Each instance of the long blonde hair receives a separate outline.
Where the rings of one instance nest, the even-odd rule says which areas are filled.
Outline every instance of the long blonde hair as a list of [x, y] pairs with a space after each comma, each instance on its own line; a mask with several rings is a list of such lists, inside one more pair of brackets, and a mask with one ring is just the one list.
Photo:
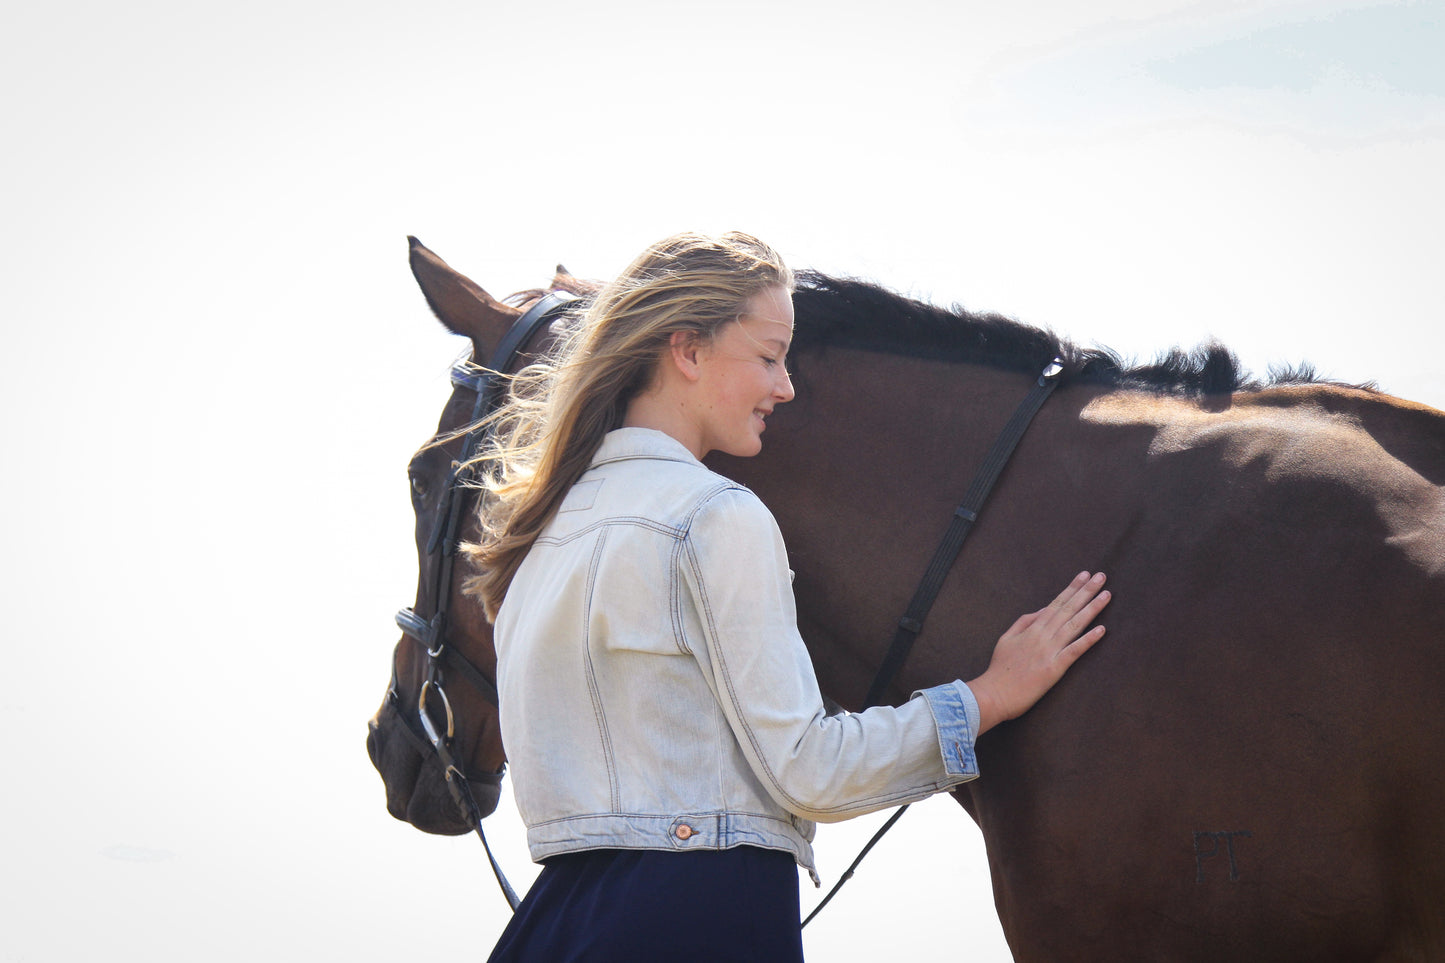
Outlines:
[[481, 541], [461, 546], [477, 573], [466, 580], [463, 591], [480, 597], [489, 620], [495, 618], [518, 567], [572, 486], [587, 468], [606, 434], [622, 425], [629, 402], [651, 384], [658, 364], [675, 332], [708, 344], [720, 326], [737, 318], [751, 296], [776, 285], [792, 290], [794, 278], [778, 254], [765, 243], [745, 233], [731, 232], [716, 237], [686, 232], [657, 242], [637, 257], [619, 278], [607, 285], [550, 356], [512, 376], [506, 403], [491, 418], [492, 440], [476, 458], [486, 491], [480, 501]]

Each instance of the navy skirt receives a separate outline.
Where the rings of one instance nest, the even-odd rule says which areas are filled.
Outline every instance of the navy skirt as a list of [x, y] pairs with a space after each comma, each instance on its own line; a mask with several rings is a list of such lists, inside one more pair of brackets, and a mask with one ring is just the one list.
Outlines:
[[696, 963], [792, 963], [803, 960], [799, 911], [798, 873], [791, 853], [743, 846], [721, 851], [599, 850], [550, 857], [493, 950], [489, 963], [587, 963], [673, 961]]

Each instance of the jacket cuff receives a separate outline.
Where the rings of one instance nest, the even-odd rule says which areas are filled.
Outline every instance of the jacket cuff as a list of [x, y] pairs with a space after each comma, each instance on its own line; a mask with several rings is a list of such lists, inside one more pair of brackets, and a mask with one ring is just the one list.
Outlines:
[[980, 711], [973, 693], [963, 681], [955, 681], [951, 683], [914, 692], [914, 697], [921, 696], [927, 701], [938, 731], [939, 746], [946, 772], [951, 777], [973, 777], [979, 775], [975, 751], [975, 741], [980, 723]]

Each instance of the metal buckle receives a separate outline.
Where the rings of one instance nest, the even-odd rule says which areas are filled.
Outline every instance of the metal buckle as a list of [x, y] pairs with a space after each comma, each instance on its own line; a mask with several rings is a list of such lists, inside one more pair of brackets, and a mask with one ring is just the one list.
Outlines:
[[427, 708], [427, 695], [429, 689], [434, 689], [442, 701], [446, 717], [446, 731], [445, 740], [450, 741], [454, 736], [454, 715], [448, 698], [440, 685], [428, 680], [423, 683], [419, 698], [418, 709], [421, 725], [435, 748], [443, 745], [443, 739], [438, 733], [430, 718]]
[[1057, 357], [1047, 365], [1040, 375], [1037, 384], [1042, 387], [1048, 381], [1058, 377], [1064, 370], [1061, 357]]

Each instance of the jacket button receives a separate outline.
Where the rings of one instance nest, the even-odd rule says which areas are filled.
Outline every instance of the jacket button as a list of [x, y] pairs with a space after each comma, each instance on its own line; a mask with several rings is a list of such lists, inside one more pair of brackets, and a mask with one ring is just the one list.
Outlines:
[[694, 831], [691, 827], [685, 824], [680, 824], [675, 830], [676, 837], [681, 840], [687, 840], [693, 835]]

